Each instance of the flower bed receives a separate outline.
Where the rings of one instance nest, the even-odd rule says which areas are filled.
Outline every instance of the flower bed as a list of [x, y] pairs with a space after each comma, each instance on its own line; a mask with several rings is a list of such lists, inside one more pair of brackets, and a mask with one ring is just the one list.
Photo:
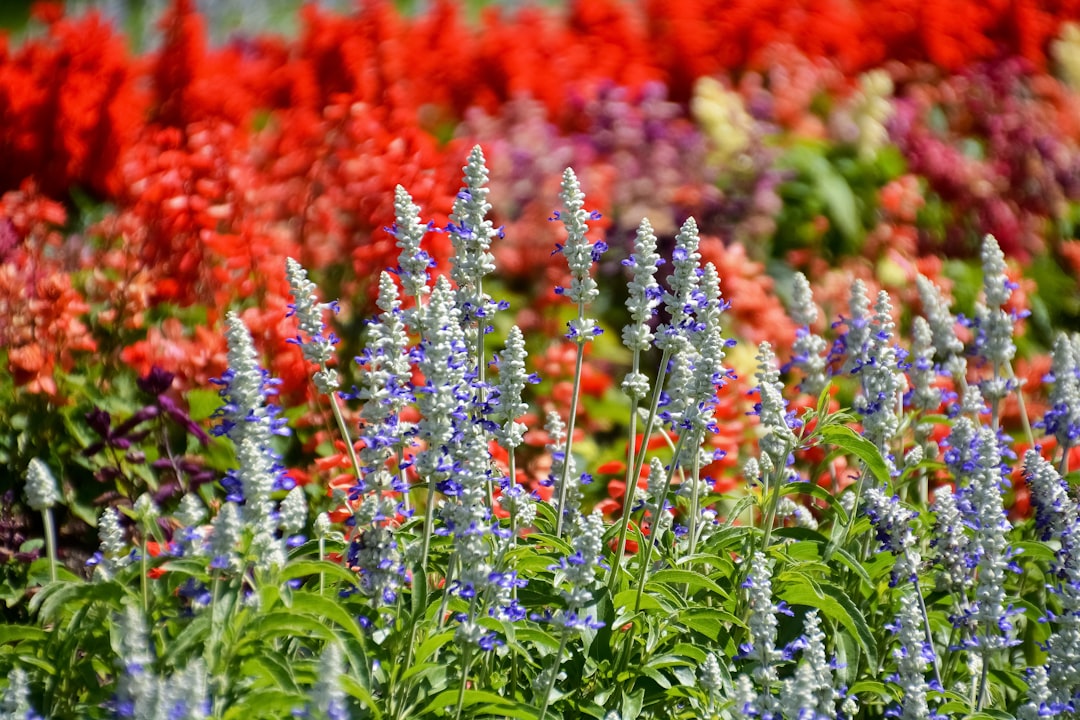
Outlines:
[[[0, 148], [12, 158], [0, 177], [0, 355], [8, 367], [0, 416], [0, 461], [14, 469], [3, 482], [0, 665], [10, 672], [1, 706], [15, 717], [602, 717], [1041, 717], [1071, 714], [1080, 683], [1073, 675], [1075, 477], [1080, 373], [1077, 210], [1080, 195], [1074, 29], [1069, 8], [954, 9], [972, 21], [943, 34], [928, 5], [915, 27], [879, 22], [904, 7], [784, 8], [768, 26], [751, 6], [577, 4], [563, 11], [488, 12], [476, 25], [445, 3], [413, 18], [377, 3], [348, 18], [308, 8], [297, 40], [252, 37], [209, 48], [192, 4], [178, 0], [165, 18], [160, 52], [132, 57], [107, 22], [40, 11], [41, 35], [0, 53]], [[753, 45], [717, 47], [687, 28], [717, 17]], [[842, 29], [874, 26], [856, 48]], [[798, 16], [814, 30], [792, 35]]]

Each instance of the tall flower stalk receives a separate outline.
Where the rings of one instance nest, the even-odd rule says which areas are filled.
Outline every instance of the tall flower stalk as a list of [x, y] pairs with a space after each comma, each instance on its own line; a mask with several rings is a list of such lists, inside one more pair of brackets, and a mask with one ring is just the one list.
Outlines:
[[358, 479], [362, 474], [350, 433], [344, 419], [337, 394], [340, 383], [337, 372], [328, 366], [334, 357], [333, 349], [338, 340], [333, 332], [327, 330], [322, 317], [323, 312], [328, 309], [338, 312], [339, 307], [336, 301], [328, 303], [319, 302], [316, 285], [308, 279], [307, 271], [293, 258], [286, 258], [286, 272], [293, 300], [288, 316], [296, 316], [299, 333], [291, 342], [300, 346], [305, 359], [319, 368], [312, 375], [317, 391], [326, 396], [355, 474]]
[[649, 323], [662, 299], [662, 293], [655, 277], [662, 260], [656, 252], [656, 237], [648, 220], [644, 218], [638, 228], [633, 253], [623, 264], [632, 268], [632, 277], [628, 285], [628, 296], [626, 304], [632, 320], [622, 330], [623, 343], [632, 352], [632, 365], [622, 384], [622, 389], [630, 399], [630, 411], [628, 431], [626, 488], [612, 572], [608, 581], [612, 588], [617, 581], [626, 545], [626, 537], [635, 494], [630, 489], [636, 486], [637, 477], [632, 474], [637, 463], [636, 435], [639, 403], [647, 396], [650, 385], [648, 377], [641, 369], [641, 354], [651, 348], [654, 336]]
[[[649, 409], [642, 432], [642, 445], [636, 452], [628, 477], [627, 489], [634, 487], [646, 460], [646, 448], [658, 417], [661, 400], [666, 399], [664, 392], [673, 361], [690, 343], [689, 336], [696, 323], [694, 314], [702, 299], [698, 289], [701, 256], [699, 250], [700, 239], [696, 222], [691, 216], [683, 224], [675, 240], [675, 248], [672, 255], [672, 272], [667, 278], [669, 289], [661, 295], [668, 320], [659, 326], [656, 334], [655, 345], [662, 351]], [[632, 444], [636, 446], [637, 435], [632, 438]]]
[[51, 580], [55, 582], [57, 577], [56, 531], [54, 525], [52, 508], [59, 499], [59, 494], [56, 481], [48, 465], [38, 458], [34, 458], [30, 461], [26, 474], [26, 483], [25, 487], [28, 503], [32, 509], [41, 513], [43, 521], [47, 554], [49, 562]]
[[[567, 337], [577, 345], [574, 379], [568, 418], [564, 457], [570, 458], [579, 399], [581, 376], [585, 345], [593, 340], [601, 331], [594, 319], [587, 317], [586, 308], [599, 294], [597, 284], [591, 276], [591, 267], [608, 247], [601, 241], [592, 244], [586, 236], [588, 229], [587, 220], [591, 215], [584, 210], [585, 197], [573, 169], [567, 168], [563, 175], [560, 195], [565, 209], [556, 215], [561, 219], [567, 234], [566, 244], [559, 249], [566, 259], [571, 273], [571, 285], [561, 291], [577, 306], [577, 317], [569, 322]], [[566, 490], [571, 465], [567, 461], [563, 466], [558, 499], [558, 513], [556, 523], [556, 535], [561, 537], [566, 516]]]

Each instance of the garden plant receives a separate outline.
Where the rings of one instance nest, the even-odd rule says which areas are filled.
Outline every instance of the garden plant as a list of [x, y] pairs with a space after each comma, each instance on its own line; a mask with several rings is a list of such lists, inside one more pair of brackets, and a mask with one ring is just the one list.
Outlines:
[[[1067, 8], [997, 11], [955, 4], [972, 22], [944, 38], [930, 8], [906, 35], [878, 3], [832, 13], [844, 28], [874, 27], [874, 41], [855, 49], [816, 15], [818, 46], [782, 33], [796, 15], [781, 14], [761, 47], [642, 52], [638, 44], [711, 16], [708, 3], [643, 3], [637, 15], [616, 3], [572, 4], [561, 26], [540, 9], [462, 19], [448, 2], [413, 17], [376, 2], [347, 17], [308, 7], [301, 40], [245, 37], [208, 49], [191, 2], [177, 0], [162, 20], [162, 45], [138, 64], [99, 15], [69, 18], [50, 3], [35, 7], [36, 35], [0, 52], [0, 150], [18, 161], [0, 171], [0, 461], [0, 718], [69, 718], [483, 718], [631, 720], [637, 718], [1069, 718], [1080, 714], [1080, 507], [1076, 485], [1080, 451], [1080, 114], [1080, 33]], [[461, 77], [417, 50], [418, 69], [398, 60], [431, 42], [475, 72]], [[523, 68], [559, 43], [556, 93]], [[760, 27], [761, 18], [732, 2], [723, 15], [733, 29]], [[603, 39], [623, 64], [587, 64]], [[89, 89], [78, 79], [108, 71], [112, 83]], [[50, 99], [44, 66], [67, 88]], [[1019, 17], [1029, 33], [1018, 38], [1001, 29]], [[438, 45], [460, 23], [461, 46]]]

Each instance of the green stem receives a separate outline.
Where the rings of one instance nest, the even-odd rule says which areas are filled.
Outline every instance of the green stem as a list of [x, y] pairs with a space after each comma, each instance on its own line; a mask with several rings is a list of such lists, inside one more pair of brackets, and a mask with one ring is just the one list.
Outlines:
[[[583, 364], [584, 344], [579, 342], [577, 349], [573, 387], [564, 448], [564, 453], [557, 508], [556, 531], [556, 536], [561, 537], [566, 512], [565, 503], [571, 463], [571, 453], [579, 396], [581, 373]], [[579, 317], [583, 317], [583, 305], [579, 303]]]
[[666, 476], [664, 485], [659, 497], [655, 499], [656, 507], [656, 516], [653, 520], [653, 529], [645, 546], [639, 573], [638, 584], [635, 598], [634, 613], [640, 612], [640, 604], [647, 578], [653, 547], [659, 539], [656, 532], [660, 525], [660, 518], [666, 510], [664, 506], [676, 471], [678, 460], [686, 437], [684, 433], [679, 439], [676, 445], [675, 452]]
[[464, 703], [468, 674], [473, 658], [472, 648], [467, 645], [463, 650], [463, 660], [461, 682], [458, 697], [455, 715], [455, 720], [460, 720]]
[[47, 556], [49, 560], [51, 582], [57, 582], [57, 561], [55, 529], [52, 512], [51, 508], [46, 507], [41, 510], [43, 518]]
[[[613, 592], [622, 568], [627, 533], [637, 488], [637, 479], [630, 476], [636, 461], [636, 426], [638, 402], [636, 397], [632, 403], [629, 427], [629, 440], [627, 462], [627, 470], [622, 511], [620, 518], [620, 527], [612, 565], [612, 571], [609, 576], [609, 590]], [[635, 352], [635, 371], [638, 358]]]
[[[318, 539], [318, 551], [320, 563], [325, 561], [325, 537], [321, 536]], [[319, 594], [324, 595], [325, 579], [325, 573], [320, 570], [319, 577]]]
[[[352, 440], [339, 406], [337, 396], [332, 392], [328, 394], [332, 411], [346, 447], [346, 450], [356, 476], [359, 481], [362, 477], [362, 473]], [[323, 371], [326, 369], [324, 364]]]
[[626, 494], [624, 498], [624, 509], [620, 524], [619, 537], [613, 569], [609, 577], [609, 589], [614, 590], [616, 579], [619, 574], [616, 569], [620, 567], [625, 551], [626, 537], [630, 520], [632, 497], [631, 489], [636, 489], [647, 452], [648, 442], [657, 414], [660, 396], [666, 378], [668, 362], [670, 358], [670, 350], [665, 349], [660, 360], [658, 375], [645, 425], [643, 429], [640, 452], [637, 451], [637, 434], [635, 429], [637, 413], [637, 402], [635, 401], [632, 409], [630, 437], [630, 446], [626, 479], [625, 478]]
[[148, 613], [149, 607], [148, 577], [147, 576], [148, 570], [147, 547], [146, 535], [144, 532], [141, 541], [141, 586], [143, 606], [144, 613]]
[[[696, 552], [698, 525], [700, 509], [700, 491], [699, 484], [701, 454], [700, 449], [695, 454], [690, 475], [691, 489], [691, 500], [690, 515], [688, 524], [689, 534], [688, 556], [692, 557]], [[698, 441], [696, 446], [700, 448], [700, 439], [694, 438]]]
[[766, 488], [766, 494], [769, 494], [766, 516], [763, 526], [763, 538], [761, 547], [761, 551], [765, 552], [769, 546], [777, 509], [779, 503], [781, 486], [781, 481], [783, 470], [783, 466], [774, 468], [774, 473], [770, 482], [770, 486]]
[[565, 650], [569, 633], [568, 629], [564, 628], [561, 635], [560, 644], [556, 655], [555, 664], [551, 671], [550, 677], [545, 690], [539, 720], [545, 720], [548, 706], [549, 707], [551, 696], [561, 664], [562, 655]]

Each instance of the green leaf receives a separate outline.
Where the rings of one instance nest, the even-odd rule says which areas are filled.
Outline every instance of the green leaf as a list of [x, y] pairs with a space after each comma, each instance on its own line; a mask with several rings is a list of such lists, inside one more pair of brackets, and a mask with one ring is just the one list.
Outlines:
[[45, 631], [37, 627], [17, 625], [0, 625], [0, 644], [11, 644], [29, 640], [34, 641], [39, 641], [47, 639], [48, 635]]
[[241, 672], [252, 677], [261, 674], [272, 681], [265, 685], [269, 687], [274, 687], [285, 692], [301, 694], [302, 690], [294, 676], [291, 665], [278, 651], [263, 650], [258, 654], [251, 657], [241, 666]]
[[737, 617], [727, 611], [718, 609], [699, 606], [694, 606], [680, 610], [674, 620], [688, 629], [702, 634], [714, 641], [718, 641], [721, 634], [727, 627], [745, 627], [745, 623]]
[[355, 584], [357, 580], [356, 574], [339, 564], [331, 562], [315, 560], [300, 560], [290, 561], [281, 571], [279, 580], [283, 583], [292, 579], [315, 576], [322, 574], [328, 579], [337, 579], [351, 586]]
[[363, 685], [350, 675], [345, 674], [340, 677], [339, 681], [343, 690], [350, 695], [360, 700], [371, 713], [374, 720], [380, 720], [383, 716], [380, 705], [383, 704], [376, 701], [368, 688]]
[[842, 589], [831, 584], [821, 583], [812, 586], [802, 578], [795, 576], [790, 581], [778, 584], [773, 588], [778, 597], [793, 605], [802, 605], [817, 608], [823, 612], [826, 616], [844, 626], [857, 642], [861, 650], [867, 657], [870, 668], [878, 668], [877, 646], [873, 635], [862, 613]]
[[225, 720], [248, 720], [252, 718], [269, 717], [290, 717], [294, 709], [304, 706], [308, 699], [305, 694], [284, 691], [276, 688], [263, 688], [243, 693], [238, 700], [225, 711], [224, 716]]
[[879, 487], [886, 487], [891, 479], [886, 462], [876, 446], [865, 438], [857, 434], [850, 427], [843, 425], [827, 425], [817, 430], [823, 441], [836, 446], [858, 457], [875, 478]]
[[847, 512], [833, 493], [818, 485], [807, 482], [794, 482], [783, 486], [780, 491], [782, 496], [794, 494], [808, 495], [827, 504], [836, 515], [838, 524], [846, 524], [848, 520]]
[[694, 571], [675, 569], [661, 569], [650, 576], [646, 584], [646, 593], [651, 585], [661, 583], [685, 585], [692, 589], [705, 588], [721, 598], [727, 598], [728, 594], [714, 581]]
[[[501, 715], [528, 720], [533, 720], [539, 718], [540, 714], [538, 709], [492, 692], [472, 689], [466, 689], [462, 697], [462, 708], [471, 708], [477, 705], [485, 706], [479, 712], [488, 714]], [[426, 715], [439, 712], [446, 708], [454, 708], [458, 704], [460, 689], [455, 688], [441, 692], [431, 700], [420, 715]]]
[[335, 639], [332, 629], [318, 619], [299, 612], [279, 611], [262, 615], [252, 621], [249, 626], [244, 639], [251, 642], [255, 642], [275, 637], [295, 637], [299, 635], [306, 635], [328, 641]]
[[291, 602], [292, 610], [307, 613], [317, 618], [323, 618], [334, 621], [338, 625], [359, 640], [363, 640], [363, 634], [355, 618], [346, 611], [342, 605], [327, 597], [308, 591], [298, 590], [293, 592]]
[[1026, 559], [1039, 560], [1047, 562], [1052, 562], [1055, 557], [1054, 551], [1044, 543], [1032, 541], [1018, 541], [1012, 544], [1015, 549], [1021, 551], [1021, 560]]
[[187, 664], [187, 653], [191, 648], [203, 648], [206, 638], [210, 634], [211, 620], [209, 613], [202, 613], [193, 619], [167, 647], [165, 659], [173, 667], [181, 667]]
[[422, 643], [417, 650], [414, 662], [420, 663], [426, 661], [432, 654], [452, 640], [455, 631], [445, 631], [432, 636]]

